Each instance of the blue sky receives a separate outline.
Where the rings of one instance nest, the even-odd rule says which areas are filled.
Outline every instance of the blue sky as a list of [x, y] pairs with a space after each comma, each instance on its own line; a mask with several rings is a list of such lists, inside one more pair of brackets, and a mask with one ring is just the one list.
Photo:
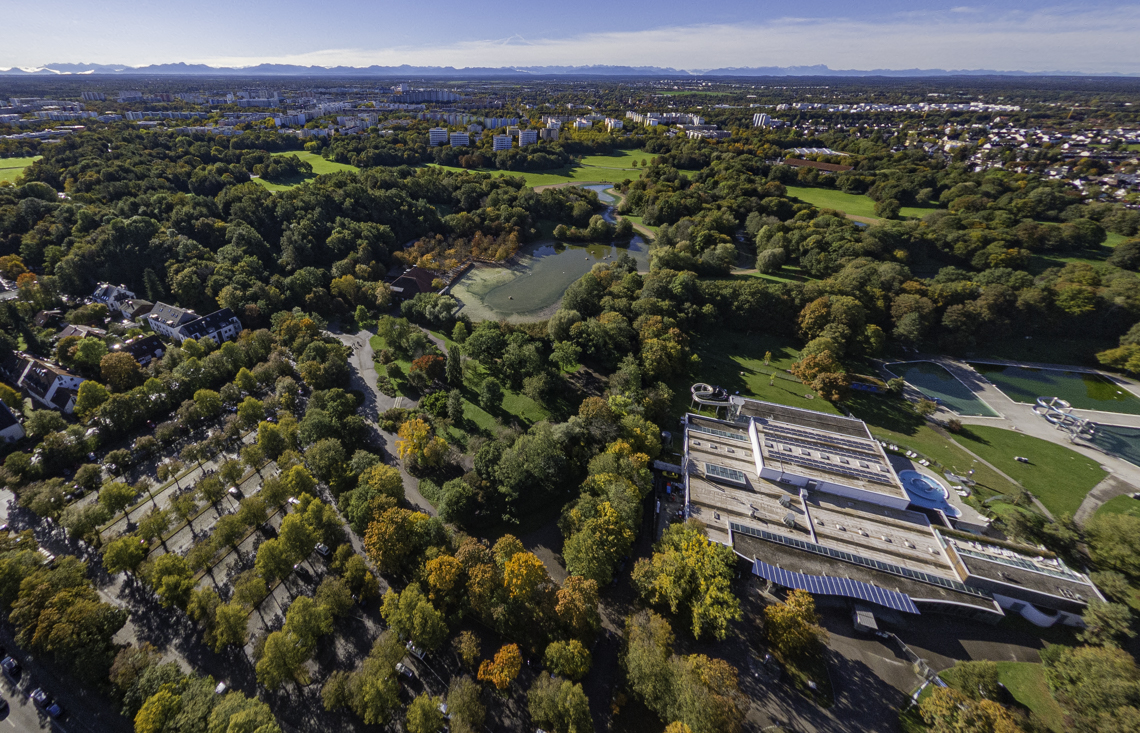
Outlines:
[[50, 6], [9, 0], [0, 12], [6, 28], [0, 50], [0, 66], [34, 67], [54, 62], [146, 64], [179, 61], [234, 65], [274, 62], [324, 65], [398, 65], [506, 66], [620, 64], [699, 69], [732, 66], [779, 66], [825, 64], [835, 69], [914, 68], [1045, 70], [1140, 74], [1140, 3], [1071, 2], [1048, 5], [1018, 0], [957, 5], [926, 0], [802, 1], [736, 0], [696, 3], [691, 0], [577, 0], [567, 3], [485, 0], [478, 2], [368, 2], [349, 0], [196, 0], [192, 3], [151, 0], [55, 0]]

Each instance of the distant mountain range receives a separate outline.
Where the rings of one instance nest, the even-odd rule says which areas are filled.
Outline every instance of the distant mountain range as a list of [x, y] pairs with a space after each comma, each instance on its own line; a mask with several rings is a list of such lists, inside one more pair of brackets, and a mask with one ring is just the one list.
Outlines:
[[[637, 67], [604, 65], [570, 66], [489, 67], [381, 66], [354, 67], [350, 66], [323, 67], [280, 64], [262, 64], [245, 67], [215, 67], [203, 64], [171, 63], [135, 67], [124, 65], [77, 63], [59, 63], [36, 67], [16, 67], [0, 70], [0, 76], [96, 75], [286, 77], [444, 77], [454, 78], [475, 77], [493, 78], [537, 76], [698, 77], [777, 77], [782, 76], [883, 77], [992, 76], [1098, 76], [1068, 71], [1030, 72], [1025, 71], [917, 69], [836, 70], [824, 65], [777, 67], [738, 67], [689, 70], [650, 66]], [[1125, 76], [1120, 74], [1108, 74], [1103, 76]]]

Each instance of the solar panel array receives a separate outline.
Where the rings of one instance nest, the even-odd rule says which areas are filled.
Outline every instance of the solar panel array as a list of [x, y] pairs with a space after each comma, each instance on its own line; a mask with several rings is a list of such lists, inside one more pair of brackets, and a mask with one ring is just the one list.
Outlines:
[[881, 588], [871, 584], [840, 577], [811, 575], [788, 571], [756, 559], [754, 563], [754, 573], [759, 576], [784, 587], [804, 590], [814, 594], [851, 597], [903, 612], [915, 614], [920, 613], [911, 599], [905, 594]]
[[730, 527], [733, 531], [843, 561], [917, 581], [939, 586], [947, 589], [989, 599], [993, 596], [986, 591], [968, 586], [958, 581], [888, 563], [797, 539], [730, 522]]
[[732, 433], [712, 428], [705, 427], [694, 423], [690, 423], [690, 430], [698, 432], [747, 443], [751, 440], [746, 436], [736, 433]]
[[706, 475], [714, 476], [720, 478], [742, 485], [747, 485], [746, 474], [740, 471], [710, 463], [705, 463], [705, 471]]
[[826, 443], [845, 446], [867, 453], [878, 454], [877, 450], [871, 447], [868, 441], [863, 441], [841, 438], [825, 433], [804, 430], [791, 427], [781, 424], [777, 425], [770, 423], [763, 426], [765, 432], [781, 433], [792, 436], [799, 436], [818, 443]]
[[793, 452], [788, 455], [781, 453], [774, 454], [775, 458], [782, 461], [811, 468], [825, 472], [835, 473], [849, 476], [870, 482], [890, 486], [895, 486], [887, 474], [880, 474], [867, 470], [856, 469], [799, 455]]

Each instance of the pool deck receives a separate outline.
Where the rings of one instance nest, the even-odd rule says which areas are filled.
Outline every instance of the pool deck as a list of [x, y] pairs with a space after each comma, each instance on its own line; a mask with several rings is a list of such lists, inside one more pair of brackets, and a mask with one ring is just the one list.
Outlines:
[[961, 513], [959, 517], [953, 518], [958, 522], [966, 523], [976, 526], [983, 527], [988, 526], [988, 520], [974, 508], [968, 504], [951, 488], [947, 479], [939, 475], [930, 468], [918, 464], [905, 457], [888, 452], [888, 458], [897, 473], [910, 470], [937, 481], [939, 485], [948, 488], [947, 502]]
[[[908, 361], [930, 361], [943, 367], [971, 390], [975, 395], [1001, 414], [1001, 417], [982, 417], [961, 415], [941, 406], [933, 417], [943, 422], [953, 418], [964, 424], [987, 425], [1016, 431], [1062, 445], [1096, 461], [1120, 483], [1113, 484], [1115, 490], [1104, 499], [1099, 498], [1110, 492], [1090, 492], [1080, 510], [1081, 517], [1088, 517], [1108, 498], [1129, 491], [1140, 491], [1140, 467], [1123, 459], [1107, 454], [1088, 444], [1071, 442], [1067, 433], [1056, 428], [1034, 412], [1033, 405], [1016, 402], [963, 361], [948, 356], [932, 354], [909, 355]], [[1133, 381], [1094, 369], [1051, 364], [986, 359], [971, 361], [1023, 367], [1080, 371], [1099, 374], [1140, 397], [1140, 385]], [[1140, 415], [1074, 409], [1072, 414], [1103, 424], [1140, 428]], [[923, 398], [922, 393], [907, 384], [906, 397], [916, 400]], [[884, 373], [887, 361], [883, 361], [876, 366]], [[959, 498], [952, 492], [952, 499]], [[960, 508], [965, 505], [954, 502]], [[921, 467], [914, 467], [921, 472]]]

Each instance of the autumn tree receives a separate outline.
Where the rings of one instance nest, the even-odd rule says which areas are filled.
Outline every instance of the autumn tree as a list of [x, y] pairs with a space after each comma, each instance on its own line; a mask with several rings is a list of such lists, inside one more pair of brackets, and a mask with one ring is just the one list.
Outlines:
[[826, 633], [820, 625], [820, 619], [815, 607], [814, 598], [805, 590], [791, 590], [785, 602], [772, 604], [764, 608], [765, 631], [770, 643], [785, 658], [794, 659], [811, 652], [821, 643]]
[[580, 684], [576, 684], [568, 680], [557, 680], [544, 671], [536, 680], [528, 692], [528, 708], [532, 719], [550, 733], [587, 733], [594, 730], [593, 720], [589, 711], [589, 702]]
[[117, 392], [125, 392], [140, 384], [143, 376], [138, 362], [128, 353], [120, 351], [106, 354], [100, 361], [100, 370], [103, 381], [109, 385]]
[[521, 669], [522, 659], [518, 646], [514, 644], [509, 644], [503, 646], [496, 654], [493, 660], [484, 660], [478, 671], [478, 678], [482, 681], [489, 682], [501, 691], [506, 691]]
[[418, 645], [429, 650], [437, 649], [446, 638], [448, 631], [444, 616], [434, 608], [417, 584], [411, 584], [401, 594], [391, 589], [385, 594], [382, 609], [382, 614], [389, 625], [403, 637], [410, 639]]
[[589, 671], [591, 664], [591, 654], [576, 638], [569, 641], [555, 641], [548, 645], [544, 654], [544, 665], [557, 675], [572, 680], [580, 680]]

